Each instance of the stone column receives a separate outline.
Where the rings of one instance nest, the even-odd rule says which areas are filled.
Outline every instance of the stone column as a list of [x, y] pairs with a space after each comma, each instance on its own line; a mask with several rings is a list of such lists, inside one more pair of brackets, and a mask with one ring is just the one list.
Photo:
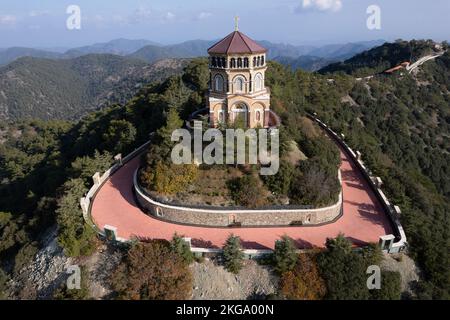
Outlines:
[[215, 116], [214, 111], [210, 111], [209, 118], [209, 124], [211, 128], [214, 128], [216, 126], [215, 123]]
[[377, 187], [377, 188], [381, 188], [382, 184], [382, 181], [380, 177], [375, 177], [375, 183]]
[[99, 185], [100, 183], [100, 176], [99, 172], [97, 172], [93, 175], [92, 180], [93, 178], [93, 182], [95, 185]]
[[395, 238], [394, 235], [390, 234], [388, 235], [380, 236], [379, 243], [381, 250], [384, 250], [388, 252], [391, 248]]
[[362, 159], [362, 155], [360, 151], [356, 151], [356, 157], [358, 161]]
[[264, 127], [269, 127], [269, 123], [270, 113], [269, 109], [265, 109], [264, 112]]
[[105, 235], [106, 236], [108, 240], [113, 240], [113, 241], [117, 240], [117, 228], [109, 225], [105, 225], [103, 229], [104, 229]]

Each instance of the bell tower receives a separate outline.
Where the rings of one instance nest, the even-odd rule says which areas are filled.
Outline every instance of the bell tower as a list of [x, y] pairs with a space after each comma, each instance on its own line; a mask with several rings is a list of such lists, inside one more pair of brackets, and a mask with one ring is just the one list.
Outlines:
[[267, 50], [238, 30], [238, 20], [236, 16], [235, 25], [235, 31], [231, 33], [208, 49], [210, 77], [209, 93], [210, 127], [216, 127], [221, 124], [238, 124], [249, 128], [268, 127], [270, 106], [270, 92], [265, 86], [265, 73], [267, 68], [266, 59]]

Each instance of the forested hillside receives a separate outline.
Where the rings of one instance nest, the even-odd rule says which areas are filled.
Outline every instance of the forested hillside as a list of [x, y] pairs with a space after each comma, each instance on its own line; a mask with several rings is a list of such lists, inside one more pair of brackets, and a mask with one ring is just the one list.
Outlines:
[[183, 60], [164, 60], [152, 65], [139, 60], [130, 59], [114, 55], [87, 55], [75, 59], [55, 60], [26, 57], [0, 68], [0, 119], [9, 119], [14, 120], [27, 118], [54, 119], [77, 119], [89, 112], [111, 103], [126, 103], [143, 84], [158, 80], [162, 80], [171, 75], [179, 73], [187, 62]]
[[328, 59], [315, 56], [301, 56], [297, 58], [282, 56], [277, 56], [273, 60], [291, 68], [293, 70], [301, 69], [307, 71], [317, 71], [330, 64], [336, 61], [338, 59]]
[[[349, 145], [362, 152], [364, 160], [369, 168], [384, 181], [384, 189], [393, 203], [399, 205], [402, 211], [401, 219], [408, 238], [410, 255], [416, 259], [423, 271], [423, 277], [417, 286], [415, 295], [420, 298], [449, 298], [449, 214], [450, 183], [449, 179], [450, 95], [450, 54], [448, 53], [423, 65], [414, 74], [379, 75], [369, 80], [356, 81], [353, 76], [340, 73], [323, 75], [301, 71], [293, 71], [277, 63], [270, 63], [266, 80], [272, 94], [272, 107], [281, 117], [285, 132], [299, 141], [301, 147], [319, 151], [321, 145], [307, 145], [309, 129], [305, 126], [298, 127], [304, 114], [314, 112], [337, 131], [344, 133]], [[105, 170], [111, 163], [112, 156], [120, 152], [125, 154], [149, 138], [149, 134], [165, 124], [169, 110], [175, 110], [183, 120], [191, 112], [205, 105], [205, 94], [209, 77], [206, 58], [192, 61], [186, 68], [183, 75], [173, 76], [161, 83], [154, 83], [141, 88], [136, 96], [123, 105], [115, 105], [87, 116], [77, 123], [58, 121], [24, 121], [0, 127], [0, 206], [2, 212], [0, 216], [0, 259], [4, 272], [0, 272], [0, 292], [3, 279], [14, 276], [33, 256], [39, 246], [45, 230], [56, 223], [59, 227], [59, 241], [68, 256], [89, 255], [95, 248], [95, 233], [84, 224], [78, 200], [88, 190], [93, 172]], [[330, 241], [328, 254], [319, 255], [318, 262], [328, 287], [328, 298], [368, 298], [367, 292], [362, 291], [360, 282], [350, 283], [352, 271], [363, 269], [361, 259], [354, 256], [347, 243], [336, 244]], [[339, 258], [340, 277], [332, 270]], [[382, 63], [382, 59], [374, 54], [373, 59]], [[402, 46], [391, 49], [401, 52]], [[353, 292], [352, 285], [359, 288]]]
[[[291, 114], [306, 112], [317, 112], [318, 116], [333, 127], [336, 131], [344, 133], [350, 146], [362, 152], [363, 159], [376, 175], [380, 176], [384, 182], [384, 188], [393, 202], [401, 207], [402, 211], [401, 219], [409, 241], [411, 255], [415, 257], [424, 271], [424, 281], [419, 284], [418, 293], [421, 298], [448, 298], [449, 282], [449, 216], [450, 156], [449, 152], [450, 98], [450, 56], [448, 52], [442, 56], [423, 65], [416, 73], [409, 75], [377, 76], [368, 81], [356, 81], [353, 77], [340, 74], [327, 74], [325, 77], [300, 71], [292, 74], [279, 66], [273, 66], [269, 76], [269, 85], [275, 98], [272, 104], [283, 117], [284, 123], [296, 120]], [[381, 57], [375, 56], [375, 61], [382, 61]], [[392, 49], [402, 51], [402, 47]]]
[[338, 62], [327, 66], [318, 71], [323, 74], [341, 71], [356, 76], [367, 76], [378, 73], [398, 65], [403, 62], [414, 62], [425, 55], [434, 53], [440, 51], [432, 40], [419, 40], [407, 41], [399, 40], [394, 43], [386, 43], [382, 45], [363, 52], [343, 62]]

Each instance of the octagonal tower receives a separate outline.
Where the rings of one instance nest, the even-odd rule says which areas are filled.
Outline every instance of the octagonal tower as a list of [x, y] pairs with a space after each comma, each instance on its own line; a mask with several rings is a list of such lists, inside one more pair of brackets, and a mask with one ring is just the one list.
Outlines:
[[210, 127], [216, 127], [221, 123], [234, 123], [238, 122], [246, 128], [269, 127], [270, 92], [265, 86], [266, 56], [267, 50], [239, 31], [237, 27], [235, 31], [228, 35], [208, 49], [210, 77], [209, 93]]

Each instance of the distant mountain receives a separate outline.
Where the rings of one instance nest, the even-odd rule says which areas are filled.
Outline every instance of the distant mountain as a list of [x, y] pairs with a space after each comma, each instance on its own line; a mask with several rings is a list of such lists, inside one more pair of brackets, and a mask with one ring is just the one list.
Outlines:
[[387, 41], [384, 40], [375, 40], [371, 41], [364, 41], [351, 43], [341, 44], [332, 44], [323, 46], [312, 50], [308, 52], [308, 55], [324, 58], [338, 60], [344, 60], [349, 58], [357, 54], [367, 50], [381, 45]]
[[[268, 49], [268, 59], [274, 59], [295, 68], [302, 66], [306, 70], [316, 70], [332, 62], [343, 60], [356, 54], [385, 42], [382, 40], [330, 45], [321, 47], [307, 46], [296, 46], [288, 44], [274, 43], [263, 40], [258, 42], [263, 46]], [[150, 63], [163, 58], [179, 58], [183, 57], [188, 58], [203, 56], [207, 56], [207, 49], [213, 45], [216, 41], [194, 40], [174, 45], [166, 46], [148, 45], [128, 56], [143, 60]], [[297, 62], [292, 61], [298, 58]], [[312, 57], [318, 57], [314, 60]]]
[[279, 56], [272, 59], [286, 66], [288, 66], [293, 70], [302, 69], [302, 70], [314, 72], [332, 63], [337, 62], [334, 60], [313, 56], [301, 56], [296, 58], [292, 57], [282, 56]]
[[147, 40], [138, 40], [116, 39], [105, 43], [99, 43], [87, 46], [69, 49], [54, 47], [56, 48], [36, 48], [14, 47], [6, 49], [0, 49], [0, 65], [4, 65], [22, 57], [48, 58], [53, 59], [74, 58], [89, 54], [114, 54], [123, 56], [128, 55], [148, 45], [159, 45], [158, 43]]
[[100, 108], [109, 103], [124, 103], [135, 94], [142, 84], [164, 79], [171, 75], [181, 72], [186, 62], [185, 60], [164, 60], [152, 65], [142, 61], [114, 55], [94, 54], [71, 59], [65, 59], [55, 60], [29, 57], [21, 58], [4, 67], [0, 67], [0, 119], [38, 118], [45, 119], [77, 119], [90, 111]]
[[[29, 56], [30, 57], [58, 59], [65, 58], [74, 58], [89, 54], [113, 54], [135, 58], [151, 63], [161, 59], [172, 58], [189, 58], [203, 56], [207, 56], [207, 49], [214, 44], [217, 40], [194, 40], [172, 45], [164, 46], [148, 40], [138, 40], [117, 39], [104, 43], [98, 43], [93, 45], [75, 48], [62, 52], [62, 48], [48, 49], [16, 48], [0, 49], [0, 65], [7, 64], [21, 57]], [[382, 40], [329, 45], [319, 47], [300, 45], [302, 46], [296, 46], [288, 44], [274, 43], [263, 40], [260, 43], [268, 49], [268, 58], [273, 59], [277, 57], [283, 57], [298, 58], [302, 56], [314, 56], [336, 61], [343, 60], [370, 48], [378, 45], [384, 42]]]
[[269, 59], [273, 59], [273, 58], [282, 56], [285, 57], [289, 57], [296, 58], [300, 56], [309, 55], [310, 52], [316, 48], [312, 46], [296, 46], [288, 44], [278, 43], [273, 43], [268, 41], [262, 40], [264, 41], [258, 41], [261, 45], [268, 49], [268, 55]]
[[52, 59], [61, 58], [62, 54], [55, 52], [48, 51], [44, 50], [36, 49], [21, 47], [12, 47], [7, 49], [0, 49], [0, 65], [7, 64], [19, 58], [24, 57], [48, 58]]
[[120, 39], [116, 39], [105, 43], [99, 43], [87, 46], [76, 48], [71, 49], [65, 52], [65, 57], [71, 58], [93, 53], [98, 54], [115, 54], [124, 56], [132, 53], [148, 45], [160, 45], [154, 42], [147, 40], [136, 40]]
[[207, 55], [207, 49], [213, 45], [215, 41], [196, 40], [192, 40], [178, 44], [165, 46], [148, 45], [128, 56], [134, 58], [140, 59], [150, 63], [154, 62], [160, 59], [167, 58], [189, 58], [205, 56]]

